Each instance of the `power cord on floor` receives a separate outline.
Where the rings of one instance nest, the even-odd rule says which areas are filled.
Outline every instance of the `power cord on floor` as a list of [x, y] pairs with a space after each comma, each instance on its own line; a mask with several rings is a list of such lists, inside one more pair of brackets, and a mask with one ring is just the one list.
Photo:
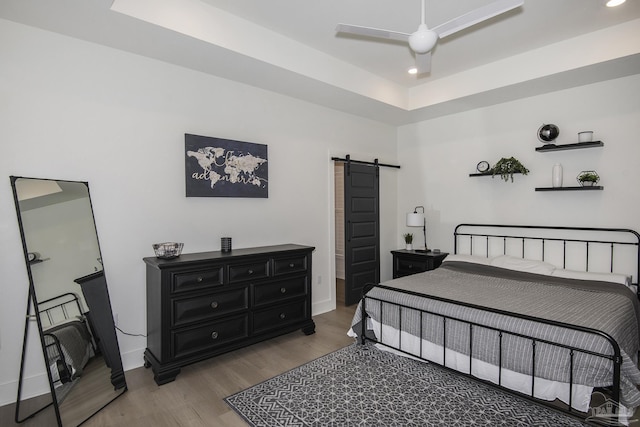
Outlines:
[[135, 334], [126, 332], [121, 329], [117, 326], [115, 326], [116, 330], [117, 330], [123, 334], [126, 335], [136, 337], [147, 337], [146, 335], [142, 334]]

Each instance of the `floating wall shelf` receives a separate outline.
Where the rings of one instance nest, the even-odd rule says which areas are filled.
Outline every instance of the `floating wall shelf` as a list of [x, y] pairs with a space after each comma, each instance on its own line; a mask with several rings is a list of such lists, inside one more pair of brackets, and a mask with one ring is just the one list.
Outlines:
[[603, 147], [604, 143], [601, 141], [592, 141], [590, 142], [586, 142], [566, 144], [559, 145], [551, 144], [547, 144], [540, 147], [536, 147], [535, 150], [539, 152], [543, 152], [558, 151], [578, 149], [597, 147]]
[[[487, 172], [483, 173], [473, 173], [469, 174], [470, 177], [487, 176], [493, 176], [493, 174], [490, 172]], [[500, 173], [495, 175], [497, 177], [501, 177]], [[520, 172], [514, 172], [514, 174], [520, 174]]]
[[535, 188], [535, 191], [581, 191], [598, 190], [602, 190], [605, 188], [602, 186], [575, 186], [573, 187], [541, 187]]

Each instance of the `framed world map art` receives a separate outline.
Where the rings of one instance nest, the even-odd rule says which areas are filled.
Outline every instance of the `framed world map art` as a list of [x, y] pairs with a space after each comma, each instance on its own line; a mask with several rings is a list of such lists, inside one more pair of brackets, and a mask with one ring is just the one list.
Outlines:
[[185, 134], [185, 163], [186, 197], [227, 197], [268, 198], [268, 168], [267, 145], [246, 142], [219, 138]]

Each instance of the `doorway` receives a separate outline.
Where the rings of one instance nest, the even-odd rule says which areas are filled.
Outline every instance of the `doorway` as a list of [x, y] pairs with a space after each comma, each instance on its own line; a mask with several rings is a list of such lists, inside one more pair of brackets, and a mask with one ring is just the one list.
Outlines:
[[379, 195], [379, 167], [348, 162], [336, 162], [334, 166], [335, 198], [335, 208], [336, 300], [337, 304], [349, 306], [356, 303], [360, 300], [364, 286], [368, 283], [378, 283], [380, 278]]

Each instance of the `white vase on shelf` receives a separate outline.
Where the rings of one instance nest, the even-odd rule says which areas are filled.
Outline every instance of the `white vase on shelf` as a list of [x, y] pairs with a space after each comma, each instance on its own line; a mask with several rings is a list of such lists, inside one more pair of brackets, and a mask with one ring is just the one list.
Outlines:
[[563, 168], [561, 164], [557, 163], [553, 166], [552, 171], [552, 187], [557, 188], [562, 187], [563, 183]]

